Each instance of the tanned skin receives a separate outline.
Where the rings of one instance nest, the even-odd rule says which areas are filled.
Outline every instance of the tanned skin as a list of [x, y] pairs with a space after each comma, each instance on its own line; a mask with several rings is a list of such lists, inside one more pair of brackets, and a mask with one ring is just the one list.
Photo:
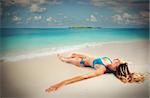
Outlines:
[[[53, 85], [52, 85], [45, 90], [47, 92], [52, 92], [57, 90], [67, 85], [77, 82], [84, 80], [85, 80], [99, 76], [105, 73], [106, 69], [103, 65], [99, 64], [96, 64], [95, 66], [95, 70], [93, 72], [83, 75], [73, 77], [59, 82]], [[85, 55], [74, 53], [69, 57], [63, 57], [59, 55], [58, 56], [59, 59], [63, 62], [69, 63], [74, 65], [78, 67], [91, 66], [92, 68], [93, 64], [93, 60], [95, 59], [94, 57], [90, 57]], [[112, 63], [106, 59], [104, 59], [106, 58], [102, 59], [103, 63], [108, 67], [113, 70], [115, 70], [118, 65], [122, 63], [119, 59], [114, 59]], [[80, 62], [84, 57], [85, 64], [80, 64]]]

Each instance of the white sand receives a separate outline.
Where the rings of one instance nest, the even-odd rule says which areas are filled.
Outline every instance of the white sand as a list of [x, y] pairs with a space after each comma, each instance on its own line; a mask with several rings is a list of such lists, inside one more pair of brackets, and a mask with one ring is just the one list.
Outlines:
[[[144, 83], [138, 84], [125, 84], [121, 82], [112, 75], [111, 74], [107, 74], [94, 78], [69, 85], [53, 93], [45, 93], [44, 90], [49, 86], [59, 81], [83, 74], [89, 73], [92, 69], [86, 68], [79, 68], [70, 64], [62, 63], [64, 62], [59, 61], [55, 54], [51, 56], [43, 57], [42, 57], [19, 61], [13, 62], [7, 62], [3, 63], [2, 70], [2, 92], [3, 98], [148, 98], [148, 78]], [[87, 47], [83, 49], [78, 50], [69, 52], [63, 54], [61, 54], [66, 56], [69, 54], [73, 52], [81, 53], [89, 55], [98, 57], [99, 56], [108, 56], [112, 58], [120, 58], [125, 61], [129, 62], [129, 65], [130, 71], [134, 72], [138, 72], [147, 73], [148, 71], [148, 42], [144, 41], [136, 41], [138, 42], [123, 43], [105, 44], [107, 45], [92, 47]]]

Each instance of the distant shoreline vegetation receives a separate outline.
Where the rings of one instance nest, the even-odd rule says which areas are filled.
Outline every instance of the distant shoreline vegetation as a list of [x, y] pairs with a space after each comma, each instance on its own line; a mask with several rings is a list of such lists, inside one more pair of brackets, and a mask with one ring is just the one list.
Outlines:
[[70, 27], [68, 28], [101, 28], [101, 27], [89, 26], [72, 26]]

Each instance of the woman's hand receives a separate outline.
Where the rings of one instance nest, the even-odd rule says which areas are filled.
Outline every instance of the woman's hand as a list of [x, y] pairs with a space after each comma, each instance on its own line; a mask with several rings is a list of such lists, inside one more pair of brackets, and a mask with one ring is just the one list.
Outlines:
[[65, 80], [56, 84], [51, 86], [47, 89], [44, 91], [49, 92], [55, 91], [66, 85], [74, 83], [79, 81], [84, 80], [95, 77], [102, 75], [106, 70], [107, 69], [103, 66], [101, 66], [101, 67], [97, 69], [93, 72], [88, 74], [83, 75], [74, 77], [70, 79]]
[[60, 82], [60, 83], [55, 84], [51, 86], [47, 89], [44, 91], [48, 92], [52, 92], [57, 90], [64, 86], [66, 84], [64, 82]]

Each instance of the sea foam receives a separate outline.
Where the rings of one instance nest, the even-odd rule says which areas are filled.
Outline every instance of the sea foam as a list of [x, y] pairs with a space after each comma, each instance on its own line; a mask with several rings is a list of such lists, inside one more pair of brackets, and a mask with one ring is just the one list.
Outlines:
[[26, 53], [22, 53], [14, 55], [5, 55], [1, 56], [0, 60], [6, 62], [12, 62], [22, 60], [34, 58], [38, 57], [49, 56], [55, 54], [63, 53], [76, 50], [84, 48], [93, 47], [100, 45], [102, 45], [102, 43], [83, 43], [85, 44], [76, 45], [66, 46], [54, 48], [43, 48], [39, 50], [34, 50]]
[[85, 48], [89, 48], [98, 46], [102, 46], [106, 44], [116, 44], [114, 43], [119, 44], [125, 43], [136, 42], [140, 40], [135, 40], [133, 41], [125, 41], [121, 42], [123, 41], [119, 41], [103, 42], [93, 42], [87, 43], [76, 45], [67, 46], [59, 47], [55, 48], [57, 47], [49, 48], [44, 48], [37, 50], [33, 50], [29, 52], [21, 53], [13, 55], [4, 55], [0, 57], [0, 61], [9, 62], [13, 62], [22, 60], [35, 58], [38, 57], [48, 56], [52, 55], [57, 54], [68, 52], [81, 49]]

